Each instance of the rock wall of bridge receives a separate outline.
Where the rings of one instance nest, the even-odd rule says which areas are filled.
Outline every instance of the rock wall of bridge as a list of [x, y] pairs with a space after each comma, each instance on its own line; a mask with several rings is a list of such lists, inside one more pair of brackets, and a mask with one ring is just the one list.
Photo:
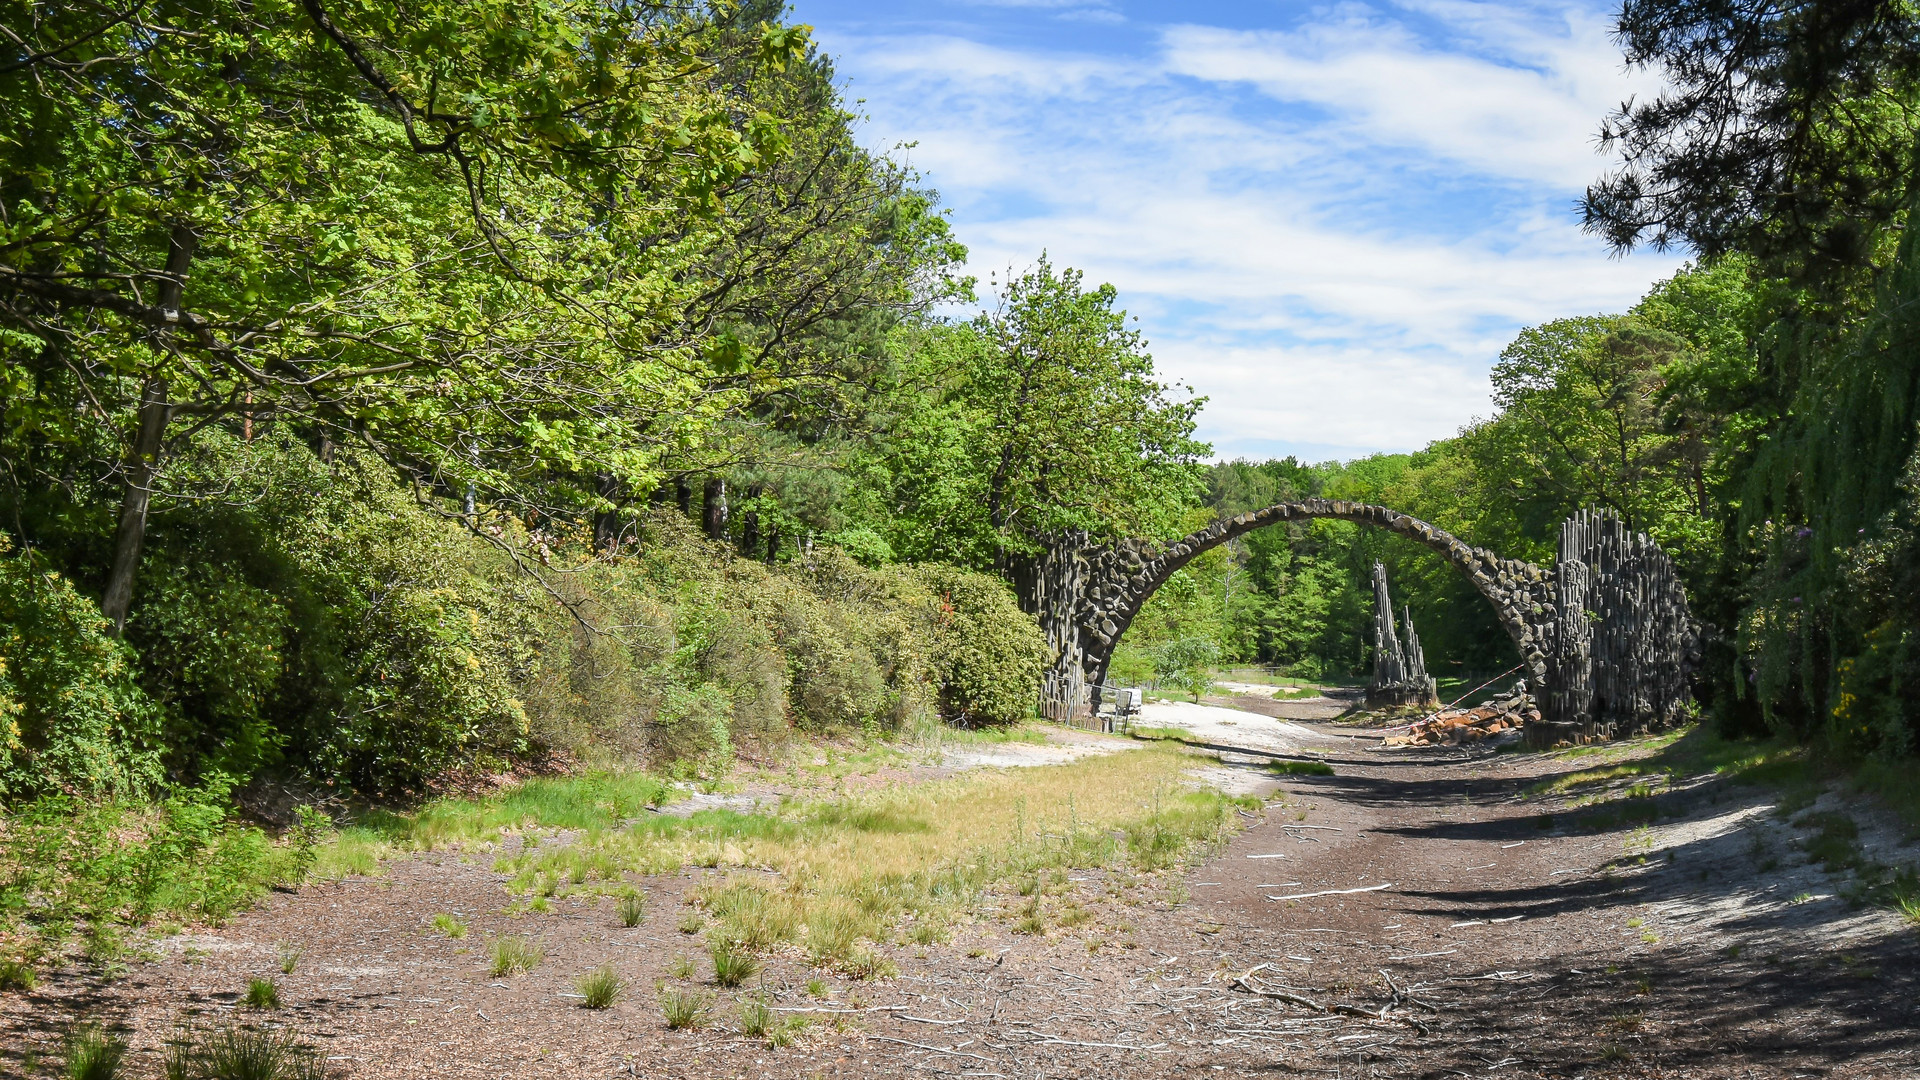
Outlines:
[[[1527, 682], [1555, 731], [1577, 739], [1595, 730], [1598, 704], [1610, 735], [1672, 721], [1691, 699], [1688, 677], [1697, 660], [1698, 636], [1670, 563], [1657, 546], [1600, 514], [1571, 520], [1563, 531], [1562, 558], [1554, 571], [1465, 543], [1436, 526], [1387, 507], [1339, 500], [1316, 499], [1285, 503], [1224, 519], [1168, 545], [1136, 540], [1100, 543], [1083, 533], [1056, 537], [1034, 571], [1027, 603], [1038, 616], [1055, 658], [1042, 689], [1042, 711], [1058, 720], [1097, 706], [1114, 647], [1152, 593], [1199, 554], [1253, 530], [1292, 521], [1336, 519], [1382, 528], [1429, 547], [1463, 574], [1489, 602], [1521, 658]], [[1594, 678], [1594, 627], [1603, 627], [1605, 675]], [[1579, 688], [1606, 683], [1609, 696], [1600, 697]]]

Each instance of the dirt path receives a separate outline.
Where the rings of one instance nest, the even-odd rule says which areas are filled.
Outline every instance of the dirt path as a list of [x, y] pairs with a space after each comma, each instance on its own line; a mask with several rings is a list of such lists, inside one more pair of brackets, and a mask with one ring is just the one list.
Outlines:
[[[1805, 832], [1775, 813], [1768, 791], [1707, 778], [1658, 796], [1570, 806], [1566, 797], [1525, 794], [1543, 780], [1603, 761], [1442, 748], [1379, 754], [1345, 729], [1290, 721], [1284, 754], [1322, 757], [1336, 773], [1266, 782], [1269, 809], [1176, 889], [1145, 894], [1099, 873], [1077, 874], [1070, 893], [1095, 914], [1091, 923], [1031, 938], [992, 918], [962, 927], [946, 946], [888, 945], [900, 977], [866, 985], [830, 976], [825, 999], [806, 992], [814, 973], [797, 956], [772, 958], [763, 981], [773, 1005], [822, 1022], [781, 1050], [740, 1035], [729, 992], [708, 1031], [668, 1031], [648, 989], [698, 943], [676, 932], [678, 902], [702, 870], [648, 880], [650, 918], [636, 930], [619, 929], [610, 905], [561, 900], [550, 914], [511, 916], [489, 858], [430, 853], [393, 862], [387, 876], [283, 893], [224, 928], [166, 940], [163, 957], [112, 983], [61, 972], [30, 995], [0, 995], [1, 1073], [29, 1046], [48, 1051], [76, 1015], [121, 1023], [135, 1042], [135, 1075], [158, 1075], [158, 1046], [181, 1021], [232, 1018], [247, 977], [275, 973], [284, 946], [301, 950], [295, 974], [279, 977], [288, 1008], [272, 1015], [321, 1047], [333, 1068], [353, 1077], [831, 1077], [942, 1075], [1009, 1078], [1288, 1075], [1340, 1077], [1916, 1077], [1920, 1064], [1920, 934], [1893, 913], [1841, 900], [1842, 885], [1796, 849]], [[478, 941], [506, 932], [543, 934], [547, 960], [525, 977], [487, 978]], [[575, 975], [610, 961], [642, 990], [608, 1011], [588, 1012], [569, 997]], [[1247, 779], [1274, 750], [1267, 736], [1241, 739], [1218, 767]], [[1912, 862], [1913, 850], [1863, 816], [1865, 853], [1884, 862]], [[443, 910], [468, 918], [473, 934], [459, 942], [426, 931], [424, 921]], [[1251, 719], [1208, 731], [1207, 743], [1260, 728]]]

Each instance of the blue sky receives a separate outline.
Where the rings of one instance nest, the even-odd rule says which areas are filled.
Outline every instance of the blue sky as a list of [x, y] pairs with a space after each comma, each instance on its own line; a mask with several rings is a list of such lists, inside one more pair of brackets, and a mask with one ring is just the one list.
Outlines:
[[1658, 89], [1647, 74], [1627, 72], [1607, 35], [1611, 5], [1443, 0], [1358, 3], [1137, 3], [1130, 0], [797, 0], [791, 18], [813, 25], [851, 99], [863, 99], [864, 141], [912, 163], [942, 195], [978, 276], [1030, 265], [1040, 253], [1118, 287], [1125, 307], [1139, 318], [1162, 374], [1209, 398], [1200, 427], [1222, 458], [1297, 454], [1311, 461], [1418, 448], [1491, 411], [1486, 373], [1518, 328], [1557, 317], [1622, 309], [1680, 263], [1673, 255], [1612, 256], [1578, 229], [1575, 200], [1607, 164], [1593, 146], [1599, 120], [1628, 95]]

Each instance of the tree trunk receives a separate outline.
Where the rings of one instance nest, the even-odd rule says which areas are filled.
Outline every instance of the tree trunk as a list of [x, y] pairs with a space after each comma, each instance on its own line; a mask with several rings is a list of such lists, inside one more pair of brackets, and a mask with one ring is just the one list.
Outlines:
[[715, 477], [705, 482], [703, 511], [705, 531], [709, 538], [717, 541], [726, 539], [729, 529], [729, 519], [725, 480]]
[[[142, 548], [153, 488], [159, 475], [166, 431], [172, 416], [168, 380], [156, 374], [143, 383], [134, 441], [125, 466], [126, 486], [113, 544], [113, 559], [101, 607], [115, 637], [122, 634], [129, 611]], [[175, 225], [170, 232], [165, 275], [158, 292], [158, 307], [176, 317], [182, 303], [184, 285], [197, 240], [187, 226]]]

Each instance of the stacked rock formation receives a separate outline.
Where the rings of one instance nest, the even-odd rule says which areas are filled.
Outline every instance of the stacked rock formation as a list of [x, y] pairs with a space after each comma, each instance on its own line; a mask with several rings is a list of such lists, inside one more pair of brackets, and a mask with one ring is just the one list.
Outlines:
[[1403, 609], [1404, 641], [1396, 627], [1384, 564], [1376, 561], [1373, 565], [1373, 582], [1375, 594], [1374, 637], [1374, 672], [1366, 698], [1367, 708], [1428, 705], [1438, 703], [1435, 682], [1427, 675], [1423, 652], [1412, 624], [1410, 608]]

